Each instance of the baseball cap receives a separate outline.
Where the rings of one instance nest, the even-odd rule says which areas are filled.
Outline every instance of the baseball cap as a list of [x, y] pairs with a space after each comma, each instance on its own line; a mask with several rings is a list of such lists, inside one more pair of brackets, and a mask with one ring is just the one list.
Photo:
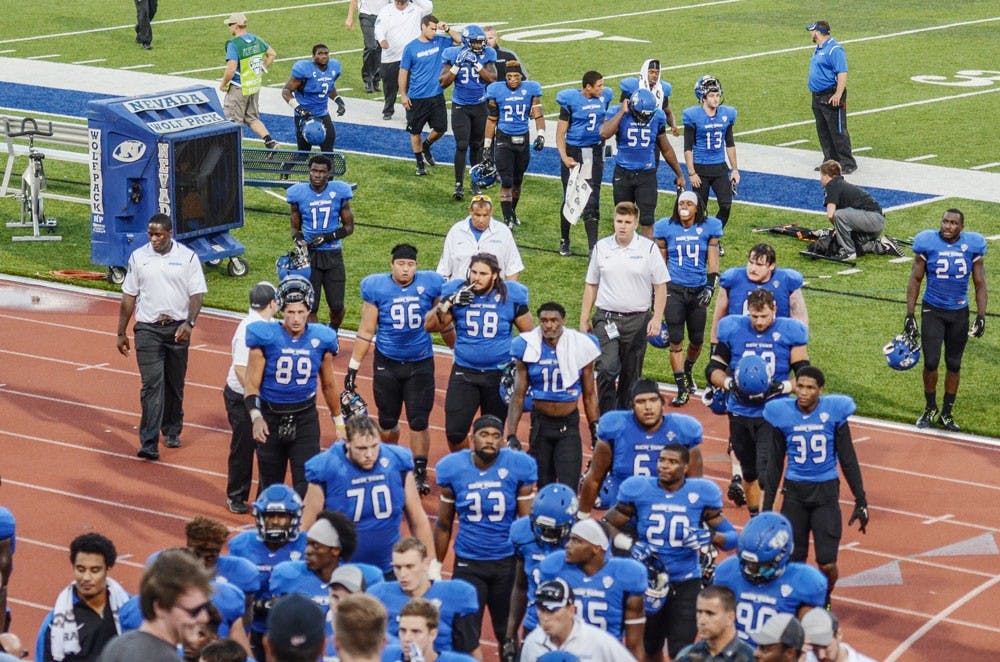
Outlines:
[[343, 587], [351, 593], [358, 593], [365, 591], [365, 581], [363, 573], [357, 566], [351, 565], [339, 565], [331, 575], [328, 585], [339, 585]]
[[598, 546], [605, 550], [609, 548], [609, 540], [607, 535], [596, 519], [588, 518], [575, 523], [571, 530], [571, 535], [576, 536], [586, 541], [591, 544]]
[[275, 287], [270, 283], [266, 281], [262, 281], [253, 286], [250, 292], [249, 297], [250, 307], [256, 310], [260, 310], [266, 307], [275, 297]]
[[277, 647], [284, 650], [307, 651], [322, 645], [325, 639], [325, 616], [319, 606], [310, 599], [298, 594], [290, 594], [283, 597], [271, 608], [267, 621], [269, 639]]
[[244, 26], [248, 24], [248, 20], [245, 14], [237, 12], [235, 12], [225, 19], [224, 24], [228, 26], [234, 24]]
[[767, 645], [780, 644], [796, 650], [803, 650], [805, 634], [802, 625], [791, 614], [778, 614], [773, 616], [758, 630], [751, 632], [751, 636], [758, 645]]
[[831, 29], [828, 21], [824, 20], [817, 20], [805, 28], [809, 31], [815, 30], [820, 32], [824, 34], [829, 34]]
[[572, 590], [566, 582], [560, 578], [547, 581], [539, 585], [535, 591], [534, 598], [532, 605], [539, 605], [550, 611], [554, 611], [573, 603], [574, 598]]
[[803, 617], [801, 623], [806, 638], [810, 644], [821, 646], [827, 646], [832, 642], [839, 627], [838, 620], [834, 614], [822, 608], [817, 607], [810, 610]]

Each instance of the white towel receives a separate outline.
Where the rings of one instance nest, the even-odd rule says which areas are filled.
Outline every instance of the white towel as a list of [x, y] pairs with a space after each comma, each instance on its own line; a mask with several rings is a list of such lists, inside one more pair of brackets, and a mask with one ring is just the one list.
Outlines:
[[[55, 604], [53, 616], [50, 627], [50, 644], [53, 660], [61, 661], [68, 655], [76, 654], [81, 651], [74, 611], [74, 584], [71, 584], [60, 592]], [[119, 610], [131, 597], [119, 583], [109, 577], [107, 581], [110, 606], [113, 614], [116, 631], [120, 634], [121, 630], [118, 614]]]
[[650, 63], [654, 60], [648, 58], [643, 64], [639, 74], [639, 85], [640, 89], [646, 89], [651, 91], [654, 95], [656, 99], [656, 108], [662, 108], [664, 100], [664, 95], [662, 83], [659, 78], [652, 88], [648, 84], [648, 72]]
[[[585, 366], [600, 356], [600, 349], [590, 336], [565, 326], [556, 346], [556, 356], [564, 384], [568, 387], [577, 382], [581, 371]], [[529, 363], [537, 362], [541, 356], [542, 344], [543, 340], [540, 326], [520, 336], [526, 341], [526, 348], [522, 361]]]

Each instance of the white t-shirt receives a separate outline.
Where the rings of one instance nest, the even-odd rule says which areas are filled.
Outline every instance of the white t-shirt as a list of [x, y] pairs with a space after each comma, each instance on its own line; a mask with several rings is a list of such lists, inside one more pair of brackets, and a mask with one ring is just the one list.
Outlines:
[[193, 251], [177, 241], [172, 239], [172, 248], [165, 254], [158, 254], [149, 242], [136, 249], [129, 258], [127, 272], [122, 285], [122, 293], [137, 297], [135, 316], [136, 322], [151, 323], [167, 318], [174, 320], [184, 320], [188, 317], [190, 296], [208, 291], [201, 262]]
[[585, 283], [598, 286], [595, 305], [602, 310], [620, 313], [644, 312], [650, 309], [653, 286], [665, 283], [670, 280], [666, 265], [659, 250], [654, 242], [636, 233], [628, 246], [620, 246], [613, 235], [599, 240], [592, 252]]
[[241, 320], [231, 340], [231, 351], [232, 361], [227, 376], [227, 385], [238, 394], [244, 395], [244, 388], [237, 377], [236, 370], [237, 366], [245, 368], [248, 364], [249, 350], [246, 344], [246, 328], [252, 322], [265, 320], [258, 310], [250, 308], [246, 317]]

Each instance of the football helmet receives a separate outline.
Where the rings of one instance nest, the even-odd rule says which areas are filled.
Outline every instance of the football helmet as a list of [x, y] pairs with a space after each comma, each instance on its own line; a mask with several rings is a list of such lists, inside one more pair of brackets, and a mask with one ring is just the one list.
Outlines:
[[303, 242], [302, 247], [297, 247], [277, 259], [276, 266], [279, 282], [284, 280], [290, 275], [297, 275], [309, 280], [311, 273], [311, 268], [308, 254], [308, 250]]
[[658, 334], [654, 336], [649, 336], [647, 339], [650, 345], [659, 348], [667, 348], [669, 345], [669, 332], [665, 321], [661, 323], [660, 329]]
[[326, 130], [323, 124], [319, 119], [311, 118], [301, 124], [301, 132], [306, 141], [311, 145], [317, 146], [322, 145], [326, 137]]
[[[298, 494], [290, 487], [284, 484], [273, 484], [264, 490], [253, 504], [253, 515], [256, 521], [259, 540], [272, 543], [283, 543], [296, 540], [299, 536], [303, 503]], [[283, 527], [269, 528], [266, 519], [266, 515], [274, 513], [290, 514], [291, 518], [290, 524]]]
[[706, 388], [702, 398], [703, 404], [711, 410], [713, 414], [722, 415], [727, 414], [727, 395], [725, 390], [711, 386]]
[[646, 543], [636, 542], [629, 551], [629, 556], [643, 565], [647, 571], [647, 587], [644, 598], [646, 613], [656, 613], [664, 606], [669, 590], [669, 577], [666, 568], [652, 547]]
[[315, 295], [312, 285], [308, 279], [300, 275], [293, 274], [288, 276], [282, 280], [277, 289], [276, 294], [276, 298], [280, 310], [284, 310], [287, 305], [293, 303], [303, 303], [311, 310], [313, 306]]
[[503, 366], [499, 386], [499, 393], [504, 403], [508, 405], [514, 390], [516, 371], [516, 360], [512, 358]]
[[472, 184], [482, 189], [488, 188], [494, 184], [498, 177], [497, 169], [493, 161], [489, 160], [484, 161], [472, 167], [470, 171], [470, 180]]
[[464, 47], [469, 49], [474, 53], [478, 55], [484, 52], [487, 41], [486, 35], [483, 29], [479, 25], [466, 25], [462, 31], [462, 43]]
[[551, 483], [540, 489], [534, 500], [530, 514], [531, 528], [536, 540], [541, 543], [559, 546], [563, 546], [569, 538], [571, 528], [575, 521], [579, 506], [575, 492], [569, 487], [560, 483]]
[[763, 395], [768, 389], [771, 378], [766, 363], [760, 356], [753, 354], [747, 354], [738, 361], [734, 373], [734, 380], [739, 391], [743, 394], [748, 396]]
[[756, 584], [765, 584], [781, 576], [789, 563], [793, 548], [793, 532], [789, 520], [781, 514], [771, 511], [764, 511], [749, 521], [739, 536], [738, 545], [738, 555], [742, 573], [747, 580]]
[[646, 124], [652, 119], [657, 107], [656, 99], [651, 91], [644, 89], [639, 89], [630, 96], [629, 103], [629, 110], [634, 120], [640, 124]]
[[356, 416], [368, 416], [367, 404], [363, 398], [357, 393], [353, 391], [345, 390], [340, 394], [341, 410], [345, 422], [350, 419]]
[[921, 355], [921, 346], [919, 340], [909, 335], [903, 334], [899, 334], [889, 343], [884, 346], [883, 350], [888, 366], [893, 369], [902, 371], [910, 369], [914, 367], [919, 363]]
[[718, 78], [712, 75], [704, 75], [698, 79], [694, 87], [694, 92], [697, 100], [700, 102], [707, 93], [711, 92], [716, 92], [723, 97], [723, 90], [720, 82]]

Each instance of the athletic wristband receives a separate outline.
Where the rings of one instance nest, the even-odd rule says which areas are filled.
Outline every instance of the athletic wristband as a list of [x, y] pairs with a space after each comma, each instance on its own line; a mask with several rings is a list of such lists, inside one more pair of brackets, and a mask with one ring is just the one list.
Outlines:
[[485, 138], [483, 143], [484, 149], [488, 149], [492, 146], [493, 140], [493, 138]]
[[459, 67], [457, 65], [453, 65], [450, 67], [450, 71], [453, 75], [457, 75], [459, 71]]
[[627, 552], [631, 549], [635, 542], [632, 537], [624, 533], [617, 533], [613, 539], [613, 548], [626, 552]]
[[717, 286], [719, 279], [719, 273], [709, 273], [707, 277], [707, 282], [708, 286], [714, 290]]
[[358, 370], [360, 367], [360, 361], [357, 360], [352, 357], [349, 361], [349, 369], [354, 370]]
[[781, 382], [782, 387], [782, 391], [781, 391], [783, 395], [787, 395], [791, 393], [793, 389], [793, 386], [790, 380], [785, 380]]
[[289, 106], [293, 111], [297, 109], [300, 105], [300, 104], [294, 96], [292, 98], [287, 101], [287, 103]]
[[577, 516], [576, 514], [577, 519], [582, 521], [583, 520], [590, 519], [590, 512], [588, 511], [589, 512], [578, 511]]
[[262, 403], [259, 395], [255, 394], [245, 396], [244, 401], [245, 406], [248, 412], [252, 412], [254, 410], [258, 410], [258, 413], [262, 408]]
[[349, 234], [347, 230], [343, 225], [336, 230], [332, 233], [335, 240], [339, 240], [345, 238]]
[[251, 418], [252, 423], [258, 420], [263, 418], [262, 414], [259, 410], [255, 409], [249, 412], [250, 420]]
[[337, 427], [344, 427], [345, 421], [343, 415], [332, 415], [332, 419]]
[[484, 68], [482, 64], [478, 62], [477, 62], [474, 67], [477, 73], [481, 71]]

